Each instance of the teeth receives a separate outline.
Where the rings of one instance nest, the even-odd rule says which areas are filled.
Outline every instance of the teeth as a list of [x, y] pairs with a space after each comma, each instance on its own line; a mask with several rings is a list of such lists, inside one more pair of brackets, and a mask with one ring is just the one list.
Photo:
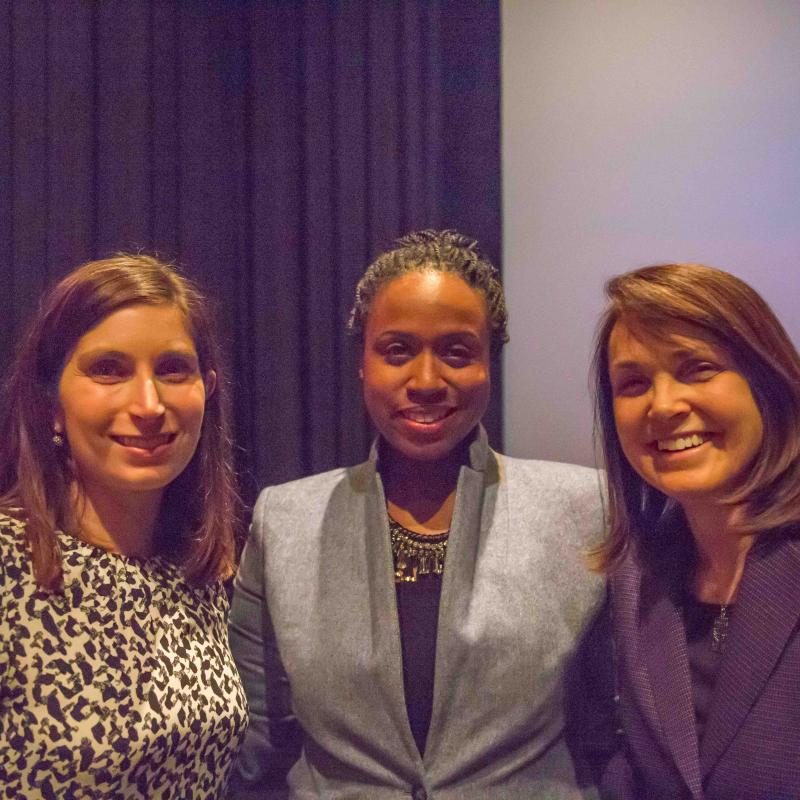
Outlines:
[[421, 409], [410, 409], [403, 412], [403, 416], [412, 421], [424, 424], [431, 424], [444, 418], [448, 413], [448, 409], [439, 409], [428, 411]]
[[120, 436], [114, 437], [121, 445], [128, 447], [134, 447], [144, 449], [153, 449], [170, 441], [172, 434], [160, 434], [162, 435], [147, 437], [140, 437]]
[[699, 446], [709, 439], [705, 437], [697, 434], [693, 434], [689, 436], [660, 440], [657, 441], [657, 446], [660, 451], [679, 451]]

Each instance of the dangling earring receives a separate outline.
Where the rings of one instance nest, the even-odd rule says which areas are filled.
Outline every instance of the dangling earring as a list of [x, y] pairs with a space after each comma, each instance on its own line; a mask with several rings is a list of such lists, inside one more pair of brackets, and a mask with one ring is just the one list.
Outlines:
[[64, 443], [64, 438], [60, 432], [56, 430], [53, 434], [52, 439], [53, 444], [57, 447], [63, 447]]

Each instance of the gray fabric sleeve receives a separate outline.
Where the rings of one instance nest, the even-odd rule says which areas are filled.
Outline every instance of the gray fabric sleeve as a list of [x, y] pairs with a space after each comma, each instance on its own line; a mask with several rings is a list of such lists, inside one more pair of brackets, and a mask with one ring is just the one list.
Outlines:
[[281, 661], [267, 605], [264, 572], [265, 544], [267, 537], [269, 490], [264, 490], [256, 505], [250, 531], [235, 581], [230, 618], [230, 643], [248, 700], [250, 722], [244, 742], [233, 771], [227, 795], [230, 800], [278, 800], [287, 796], [286, 775], [299, 756], [302, 744], [302, 732], [292, 712], [290, 685]]

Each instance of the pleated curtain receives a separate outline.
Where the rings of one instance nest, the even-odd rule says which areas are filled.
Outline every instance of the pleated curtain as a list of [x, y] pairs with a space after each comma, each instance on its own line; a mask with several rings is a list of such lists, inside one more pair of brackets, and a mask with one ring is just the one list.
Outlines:
[[[479, 239], [494, 259], [500, 257], [499, 4], [462, 0], [224, 2], [1, 0], [0, 9], [0, 199], [0, 279], [8, 306], [0, 332], [0, 356], [7, 364], [19, 334], [45, 287], [79, 263], [122, 250], [155, 252], [180, 264], [216, 300], [233, 390], [239, 464], [248, 501], [259, 487], [362, 459], [372, 435], [361, 405], [357, 351], [344, 330], [356, 280], [371, 259], [401, 233], [425, 227], [453, 227]], [[487, 421], [493, 443], [500, 440], [500, 372], [495, 364], [493, 402]]]

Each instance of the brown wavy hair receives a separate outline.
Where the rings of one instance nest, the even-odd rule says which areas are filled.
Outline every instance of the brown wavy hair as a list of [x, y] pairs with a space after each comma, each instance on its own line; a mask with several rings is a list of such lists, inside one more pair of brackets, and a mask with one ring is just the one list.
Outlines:
[[748, 472], [723, 501], [742, 510], [739, 526], [742, 533], [760, 533], [800, 522], [800, 355], [772, 310], [754, 289], [728, 272], [697, 264], [664, 264], [641, 268], [612, 278], [605, 286], [609, 303], [599, 322], [592, 363], [592, 378], [595, 409], [595, 435], [607, 473], [609, 532], [604, 542], [590, 555], [593, 568], [610, 573], [622, 560], [634, 542], [646, 558], [649, 536], [671, 507], [667, 497], [640, 478], [627, 461], [617, 436], [608, 366], [608, 349], [611, 332], [618, 319], [629, 319], [649, 333], [666, 336], [687, 325], [700, 337], [727, 351], [749, 384], [763, 421], [763, 441]]
[[175, 267], [146, 255], [121, 253], [111, 258], [89, 262], [71, 272], [46, 294], [24, 337], [4, 387], [0, 413], [0, 508], [23, 519], [36, 582], [44, 590], [59, 591], [63, 585], [62, 563], [56, 531], [74, 528], [70, 488], [74, 480], [67, 449], [55, 447], [52, 440], [58, 384], [64, 365], [80, 338], [112, 313], [132, 304], [173, 305], [181, 311], [197, 351], [201, 373], [217, 372], [216, 390], [206, 399], [205, 414], [197, 449], [186, 469], [166, 488], [160, 512], [159, 552], [179, 563], [188, 581], [198, 586], [229, 576], [233, 571], [240, 509], [234, 478], [228, 392], [209, 304], [193, 283], [178, 273]]

